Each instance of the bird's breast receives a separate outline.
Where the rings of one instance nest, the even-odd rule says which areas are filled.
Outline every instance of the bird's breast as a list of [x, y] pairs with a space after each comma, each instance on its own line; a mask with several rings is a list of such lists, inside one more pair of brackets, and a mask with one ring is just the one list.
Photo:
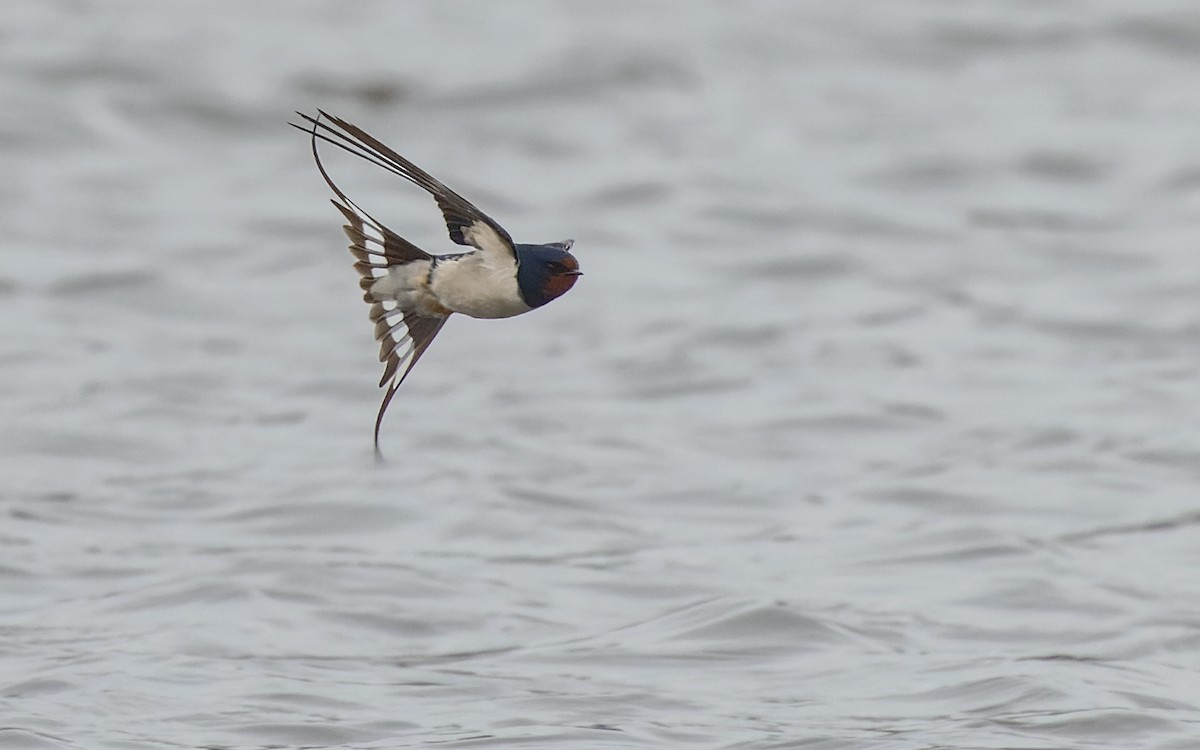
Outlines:
[[482, 254], [473, 253], [452, 259], [442, 260], [435, 264], [430, 275], [429, 288], [440, 304], [449, 310], [473, 317], [489, 319], [510, 317], [529, 311], [530, 307], [521, 297], [516, 277], [516, 262], [503, 262], [497, 265], [490, 265]]

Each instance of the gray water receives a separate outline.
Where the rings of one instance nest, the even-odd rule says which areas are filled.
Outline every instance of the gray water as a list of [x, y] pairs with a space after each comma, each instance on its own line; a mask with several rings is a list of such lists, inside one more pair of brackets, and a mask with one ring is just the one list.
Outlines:
[[[1194, 2], [893, 0], [741, 2], [213, 2], [6, 0], [0, 15], [0, 316], [0, 399], [0, 748], [498, 748], [1200, 748], [1200, 10]], [[363, 126], [472, 199], [526, 243], [573, 237], [586, 275], [567, 296], [530, 314], [501, 322], [453, 318], [392, 404], [378, 466], [370, 448], [380, 366], [345, 242], [303, 135], [285, 125], [292, 111], [321, 107]], [[328, 166], [358, 203], [431, 252], [453, 251], [434, 203], [415, 187], [331, 152]]]

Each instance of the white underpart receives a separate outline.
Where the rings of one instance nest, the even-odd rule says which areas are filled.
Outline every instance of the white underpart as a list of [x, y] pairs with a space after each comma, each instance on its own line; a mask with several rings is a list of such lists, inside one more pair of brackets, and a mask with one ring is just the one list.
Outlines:
[[463, 238], [478, 250], [457, 258], [441, 260], [434, 268], [430, 288], [441, 304], [448, 309], [476, 318], [503, 318], [521, 314], [532, 309], [521, 298], [516, 278], [517, 264], [511, 247], [488, 223], [476, 221], [462, 230]]
[[521, 298], [516, 278], [517, 263], [510, 253], [503, 256], [478, 251], [453, 259], [439, 261], [434, 270], [430, 288], [441, 304], [448, 309], [477, 318], [503, 318], [521, 314], [532, 309]]
[[[487, 223], [476, 222], [462, 231], [464, 236], [477, 250], [455, 257], [441, 257], [431, 269], [431, 262], [419, 260], [371, 270], [371, 277], [377, 280], [370, 286], [370, 295], [389, 311], [396, 309], [400, 313], [414, 311], [426, 316], [442, 316], [447, 310], [478, 318], [506, 318], [526, 312], [531, 309], [521, 298], [516, 278], [517, 263], [508, 245]], [[382, 235], [368, 223], [364, 223], [363, 231], [372, 241], [365, 243], [373, 256], [378, 255], [382, 263]], [[389, 314], [387, 320], [389, 327], [393, 322]]]
[[394, 265], [386, 269], [386, 274], [382, 276], [371, 286], [370, 292], [377, 301], [395, 301], [401, 311], [416, 311], [424, 315], [436, 316], [444, 313], [440, 308], [445, 307], [427, 285], [431, 261], [412, 261], [407, 263]]

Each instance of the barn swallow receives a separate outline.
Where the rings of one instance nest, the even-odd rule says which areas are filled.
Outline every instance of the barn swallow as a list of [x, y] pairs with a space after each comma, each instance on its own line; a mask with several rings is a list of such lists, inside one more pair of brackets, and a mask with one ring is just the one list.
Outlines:
[[[485, 319], [512, 317], [544, 305], [569, 291], [581, 273], [577, 260], [570, 252], [574, 240], [537, 244], [518, 244], [499, 224], [466, 199], [358, 127], [319, 110], [317, 118], [297, 112], [306, 125], [288, 124], [310, 134], [314, 159], [322, 177], [337, 198], [330, 200], [346, 219], [344, 229], [374, 326], [384, 370], [379, 387], [387, 387], [373, 427], [375, 452], [380, 457], [379, 440], [381, 423], [393, 396], [452, 313]], [[431, 255], [395, 233], [358, 206], [334, 183], [320, 160], [318, 140], [334, 145], [417, 185], [432, 195], [442, 213], [452, 242], [472, 249], [452, 254]]]

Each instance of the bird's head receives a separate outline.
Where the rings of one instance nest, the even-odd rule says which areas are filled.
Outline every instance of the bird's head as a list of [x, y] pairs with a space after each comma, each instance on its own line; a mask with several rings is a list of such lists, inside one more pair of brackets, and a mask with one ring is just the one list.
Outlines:
[[521, 297], [531, 307], [539, 307], [564, 294], [573, 286], [578, 276], [582, 275], [577, 259], [569, 252], [574, 240], [566, 240], [559, 242], [537, 245], [516, 244], [519, 263], [517, 279]]

